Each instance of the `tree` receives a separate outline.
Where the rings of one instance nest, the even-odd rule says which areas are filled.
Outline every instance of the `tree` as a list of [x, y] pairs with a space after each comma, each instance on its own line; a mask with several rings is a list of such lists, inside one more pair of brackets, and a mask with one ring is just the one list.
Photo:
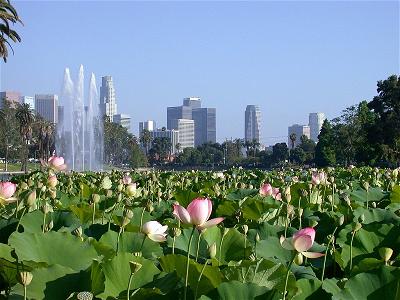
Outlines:
[[30, 108], [29, 104], [23, 103], [25, 104], [19, 104], [16, 111], [15, 116], [19, 123], [19, 130], [24, 146], [22, 154], [22, 166], [21, 168], [26, 174], [27, 170], [27, 165], [29, 153], [28, 145], [30, 140], [32, 136], [32, 125], [34, 121], [34, 114]]
[[319, 140], [316, 146], [315, 153], [315, 163], [320, 167], [331, 166], [336, 164], [335, 146], [334, 139], [334, 134], [330, 122], [326, 119], [323, 124], [319, 136]]
[[17, 22], [22, 23], [14, 7], [11, 5], [9, 0], [0, 0], [0, 58], [1, 56], [6, 63], [9, 52], [8, 47], [13, 52], [12, 46], [10, 42], [16, 43], [21, 41], [21, 38], [15, 30], [11, 29], [11, 25], [15, 25]]
[[295, 142], [297, 137], [295, 133], [291, 133], [289, 137], [289, 138], [291, 142], [291, 150], [293, 150], [295, 146]]
[[272, 159], [272, 163], [277, 164], [284, 162], [289, 158], [289, 153], [288, 148], [286, 143], [276, 143], [273, 147]]
[[3, 99], [3, 106], [1, 110], [0, 123], [0, 152], [2, 157], [3, 155], [5, 159], [4, 162], [5, 166], [3, 170], [8, 171], [8, 165], [9, 157], [12, 157], [19, 152], [17, 152], [21, 146], [21, 141], [19, 137], [17, 126], [17, 121], [15, 117], [15, 109], [7, 99]]
[[150, 131], [147, 129], [143, 129], [142, 134], [141, 138], [140, 136], [140, 141], [144, 147], [145, 149], [146, 157], [148, 154], [149, 146], [150, 146], [152, 138]]
[[172, 145], [170, 139], [166, 137], [156, 137], [152, 142], [152, 146], [149, 152], [152, 161], [155, 162], [165, 162], [168, 158], [171, 153]]

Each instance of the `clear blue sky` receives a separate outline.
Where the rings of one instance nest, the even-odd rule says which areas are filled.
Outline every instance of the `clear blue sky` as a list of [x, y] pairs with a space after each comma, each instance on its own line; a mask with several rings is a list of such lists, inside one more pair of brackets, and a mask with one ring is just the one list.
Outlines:
[[204, 107], [217, 107], [217, 137], [219, 141], [232, 137], [244, 137], [244, 111], [247, 104], [259, 104], [262, 111], [262, 141], [267, 145], [286, 139], [288, 124], [308, 122], [308, 112], [324, 111], [329, 118], [334, 118], [345, 108], [362, 100], [371, 99], [376, 93], [376, 81], [399, 72], [399, 2], [328, 1], [294, 2], [176, 2], [92, 1], [88, 2], [68, 1], [13, 1], [25, 25], [19, 29], [23, 40], [15, 49], [15, 56], [10, 56], [8, 64], [1, 64], [1, 90], [20, 90], [25, 96], [37, 93], [60, 93], [64, 67], [69, 66], [76, 77], [81, 62], [85, 67], [87, 79], [90, 71], [96, 73], [98, 84], [102, 75], [112, 75], [115, 82], [119, 112], [131, 114], [135, 133], [140, 120], [154, 119], [160, 127], [166, 125], [166, 106], [181, 105], [183, 96], [201, 96]]

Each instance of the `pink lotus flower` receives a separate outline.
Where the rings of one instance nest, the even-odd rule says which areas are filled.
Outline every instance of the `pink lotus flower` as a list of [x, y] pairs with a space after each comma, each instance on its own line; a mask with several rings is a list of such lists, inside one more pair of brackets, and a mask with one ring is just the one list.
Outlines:
[[9, 182], [0, 182], [0, 202], [2, 202], [2, 200], [6, 202], [6, 204], [10, 203], [16, 200], [17, 199], [12, 197], [14, 194], [16, 190], [16, 184]]
[[57, 186], [58, 182], [56, 175], [51, 175], [50, 177], [49, 175], [47, 182], [50, 187], [55, 188]]
[[300, 253], [309, 258], [317, 258], [325, 255], [317, 252], [307, 252], [312, 246], [314, 242], [315, 236], [315, 230], [311, 227], [306, 228], [302, 229], [297, 232], [290, 238], [286, 238], [281, 235], [280, 242], [282, 247], [288, 250], [295, 250]]
[[281, 200], [281, 195], [279, 191], [279, 188], [275, 188], [273, 187], [268, 183], [264, 183], [260, 188], [259, 192], [261, 196], [271, 196], [275, 199], [277, 200]]
[[216, 225], [223, 221], [225, 219], [222, 217], [220, 217], [209, 220], [210, 216], [212, 212], [212, 203], [210, 199], [206, 198], [196, 198], [190, 203], [186, 209], [178, 204], [173, 204], [173, 215], [180, 220], [183, 224], [191, 224], [195, 226], [198, 230], [202, 230]]
[[53, 156], [49, 158], [47, 165], [52, 169], [57, 171], [61, 171], [66, 169], [67, 165], [64, 162], [64, 158], [62, 157], [58, 157], [53, 155]]
[[122, 180], [123, 184], [127, 185], [131, 183], [132, 181], [131, 177], [127, 175], [125, 175]]
[[167, 231], [168, 227], [167, 225], [163, 226], [158, 222], [156, 221], [150, 221], [145, 223], [144, 223], [142, 227], [142, 232], [147, 235], [148, 238], [156, 242], [162, 242], [166, 240]]
[[312, 175], [311, 182], [314, 185], [325, 184], [327, 179], [326, 174], [324, 172], [320, 172], [318, 173], [314, 172]]

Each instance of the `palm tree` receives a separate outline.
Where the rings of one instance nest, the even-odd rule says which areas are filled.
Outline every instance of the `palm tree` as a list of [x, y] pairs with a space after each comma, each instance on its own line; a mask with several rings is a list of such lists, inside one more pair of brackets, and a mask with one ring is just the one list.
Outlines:
[[257, 149], [259, 149], [260, 145], [259, 141], [257, 139], [253, 139], [251, 143], [253, 150], [253, 155], [255, 159]]
[[18, 22], [22, 24], [22, 23], [14, 7], [11, 5], [9, 0], [0, 0], [0, 21], [1, 19], [0, 27], [0, 57], [2, 57], [5, 63], [9, 54], [8, 47], [13, 51], [10, 41], [16, 43], [21, 41], [21, 39], [17, 32], [11, 29], [10, 25]]
[[149, 146], [151, 143], [152, 137], [150, 131], [146, 129], [143, 129], [142, 134], [141, 138], [140, 136], [140, 141], [145, 148], [146, 157], [148, 154]]
[[289, 138], [291, 142], [291, 148], [293, 151], [295, 143], [297, 137], [295, 133], [291, 133], [289, 137]]
[[177, 143], [175, 146], [177, 153], [179, 153], [181, 149], [181, 143]]
[[19, 104], [15, 115], [17, 120], [19, 123], [19, 129], [22, 140], [25, 147], [24, 151], [22, 152], [23, 158], [23, 163], [21, 168], [26, 174], [27, 170], [27, 164], [29, 152], [28, 147], [29, 142], [32, 136], [32, 124], [34, 121], [34, 115], [30, 108], [29, 104], [25, 103], [23, 104]]

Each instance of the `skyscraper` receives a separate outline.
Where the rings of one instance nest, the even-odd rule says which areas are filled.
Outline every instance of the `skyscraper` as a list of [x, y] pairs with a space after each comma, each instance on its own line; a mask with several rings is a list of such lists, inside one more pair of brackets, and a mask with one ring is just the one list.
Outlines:
[[187, 148], [193, 148], [195, 144], [195, 124], [193, 120], [185, 119], [174, 119], [172, 122], [172, 126], [179, 132], [178, 136], [179, 138], [180, 150]]
[[179, 142], [179, 132], [176, 130], [170, 130], [163, 128], [165, 129], [158, 129], [151, 131], [150, 132], [152, 139], [153, 140], [158, 137], [165, 137], [169, 139], [171, 143], [171, 152], [172, 154], [176, 153], [176, 146]]
[[105, 76], [103, 77], [102, 78], [102, 85], [100, 88], [100, 109], [103, 116], [105, 115], [109, 117], [110, 121], [112, 122], [114, 117], [117, 113], [117, 105], [116, 101], [115, 90], [113, 80], [111, 76]]
[[3, 102], [5, 99], [11, 102], [12, 106], [15, 106], [15, 104], [20, 103], [21, 103], [21, 96], [19, 92], [13, 91], [2, 91], [4, 92], [0, 92], [0, 110], [3, 106]]
[[35, 97], [35, 110], [37, 115], [39, 115], [46, 120], [54, 124], [58, 124], [58, 96], [54, 94], [36, 94]]
[[139, 138], [141, 138], [143, 134], [143, 130], [145, 130], [152, 131], [156, 129], [156, 126], [154, 121], [152, 120], [146, 120], [148, 121], [140, 122], [139, 123]]
[[216, 143], [216, 108], [201, 108], [201, 99], [198, 97], [189, 97], [183, 99], [183, 105], [175, 107], [167, 107], [167, 129], [176, 129], [173, 124], [176, 124], [176, 122], [172, 120], [181, 119], [186, 119], [194, 121], [195, 134], [195, 146], [197, 146], [209, 142]]
[[22, 96], [20, 100], [21, 103], [24, 103], [29, 105], [31, 110], [34, 110], [35, 108], [35, 98], [31, 96]]
[[192, 119], [194, 120], [195, 128], [195, 146], [198, 146], [208, 142], [215, 143], [216, 141], [216, 108], [197, 108], [192, 110]]
[[326, 118], [324, 113], [319, 112], [317, 113], [310, 113], [309, 116], [310, 137], [310, 139], [317, 143], [318, 141], [318, 136], [322, 127], [322, 125], [324, 121]]
[[250, 141], [256, 140], [259, 144], [260, 142], [261, 120], [261, 112], [259, 106], [253, 105], [247, 105], [245, 112], [245, 141]]
[[290, 138], [291, 134], [295, 134], [296, 138], [294, 142], [294, 147], [297, 147], [301, 142], [301, 137], [304, 135], [308, 137], [306, 138], [310, 138], [310, 127], [307, 125], [303, 125], [295, 124], [293, 125], [288, 127], [288, 148], [291, 149], [292, 149], [292, 142]]
[[113, 122], [120, 125], [128, 130], [129, 133], [131, 130], [131, 118], [129, 115], [125, 114], [115, 114], [113, 117]]

